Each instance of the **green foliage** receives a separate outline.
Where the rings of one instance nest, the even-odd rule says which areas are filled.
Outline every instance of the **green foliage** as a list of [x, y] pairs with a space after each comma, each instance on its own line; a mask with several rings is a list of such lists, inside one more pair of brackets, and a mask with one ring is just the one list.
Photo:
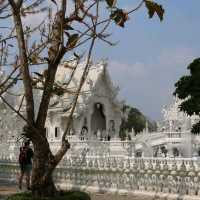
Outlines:
[[[200, 58], [196, 58], [188, 67], [188, 70], [190, 70], [190, 74], [187, 76], [185, 76], [181, 77], [177, 83], [175, 83], [175, 90], [174, 95], [175, 95], [179, 96], [177, 97], [184, 100], [181, 104], [180, 106], [180, 110], [187, 113], [187, 114], [191, 116], [191, 115], [195, 114], [200, 116]], [[192, 133], [199, 133], [200, 131], [200, 122], [198, 122], [198, 123], [194, 125], [192, 129]]]
[[132, 128], [134, 128], [134, 131], [137, 133], [142, 131], [145, 127], [146, 120], [145, 118], [139, 110], [135, 108], [131, 108], [129, 112], [128, 117], [126, 124], [126, 129], [127, 127], [128, 131], [131, 131]]
[[136, 134], [142, 131], [145, 127], [147, 121], [148, 125], [149, 131], [155, 131], [156, 129], [156, 123], [152, 122], [145, 116], [136, 108], [135, 108], [125, 105], [123, 108], [123, 113], [127, 113], [127, 117], [126, 119], [124, 118], [122, 119], [122, 123], [120, 129], [120, 136], [123, 140], [126, 135], [124, 134], [127, 132], [131, 132], [133, 128]]
[[200, 133], [200, 122], [199, 122], [195, 124], [194, 124], [192, 128], [192, 133], [196, 134], [194, 133]]
[[180, 105], [180, 110], [184, 112], [188, 112], [186, 113], [191, 116], [191, 115], [196, 114], [197, 116], [200, 112], [200, 99], [198, 98], [191, 97], [187, 99]]
[[[76, 191], [71, 191], [69, 192], [65, 192], [56, 197], [42, 198], [38, 199], [37, 197], [37, 200], [91, 200], [91, 199], [87, 193]], [[33, 198], [31, 194], [32, 193], [21, 193], [13, 195], [7, 198], [9, 199], [6, 200], [33, 200]]]
[[178, 94], [178, 96], [180, 99], [184, 99], [189, 95], [190, 89], [191, 77], [189, 76], [184, 76], [182, 77], [181, 77], [179, 81], [175, 84], [176, 90], [175, 89], [175, 94]]
[[199, 77], [200, 73], [200, 68], [199, 70], [200, 66], [200, 58], [198, 58], [194, 60], [188, 67], [189, 71], [190, 69], [191, 75], [196, 76], [198, 75]]

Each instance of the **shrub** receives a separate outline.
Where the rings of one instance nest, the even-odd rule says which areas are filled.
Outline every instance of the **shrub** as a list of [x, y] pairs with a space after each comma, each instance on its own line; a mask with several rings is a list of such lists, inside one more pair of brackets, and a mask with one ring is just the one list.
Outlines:
[[[38, 199], [36, 200], [91, 200], [90, 196], [86, 193], [78, 191], [67, 191], [69, 192], [64, 192], [60, 195], [55, 197], [44, 198]], [[31, 194], [31, 193], [24, 192], [26, 193], [21, 193], [13, 195], [7, 198], [9, 199], [6, 200], [32, 200], [34, 199]]]

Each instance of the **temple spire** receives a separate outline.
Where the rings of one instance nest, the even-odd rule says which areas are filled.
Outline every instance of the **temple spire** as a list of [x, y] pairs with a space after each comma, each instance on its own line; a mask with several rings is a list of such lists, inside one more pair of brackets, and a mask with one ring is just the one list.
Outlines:
[[148, 133], [149, 132], [148, 121], [146, 119], [145, 126], [145, 132]]

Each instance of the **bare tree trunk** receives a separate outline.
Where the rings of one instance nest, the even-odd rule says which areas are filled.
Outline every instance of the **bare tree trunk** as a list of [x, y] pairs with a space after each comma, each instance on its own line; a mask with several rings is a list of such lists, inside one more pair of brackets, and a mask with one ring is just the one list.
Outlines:
[[32, 190], [32, 193], [34, 197], [43, 197], [54, 196], [58, 193], [57, 192], [55, 185], [53, 181], [53, 172], [56, 167], [57, 163], [55, 161], [48, 144], [47, 141], [42, 144], [41, 142], [34, 145], [34, 156], [33, 163], [32, 178], [32, 182], [31, 186]]
[[40, 137], [39, 141], [37, 137], [32, 138], [34, 150], [33, 164], [32, 175], [32, 182], [31, 187], [33, 196], [36, 197], [46, 197], [53, 196], [57, 195], [57, 191], [53, 180], [53, 173], [58, 164], [65, 154], [70, 147], [68, 141], [63, 142], [59, 152], [54, 156], [51, 151], [50, 148], [49, 144], [46, 138], [44, 133], [37, 133]]
[[[46, 157], [40, 156], [39, 158], [37, 157], [34, 158], [34, 162], [32, 174], [32, 183], [31, 187], [32, 189], [32, 193], [34, 197], [51, 197], [56, 195], [57, 193], [57, 192], [53, 179], [53, 169], [51, 172], [47, 172], [46, 165], [45, 167], [47, 160], [46, 162]], [[45, 174], [48, 173], [47, 175]]]
[[26, 103], [26, 112], [28, 121], [33, 125], [34, 123], [35, 114], [34, 113], [34, 102], [33, 95], [31, 78], [29, 70], [29, 63], [26, 46], [25, 41], [25, 37], [22, 22], [20, 14], [20, 9], [22, 2], [23, 1], [18, 1], [20, 2], [16, 3], [12, 0], [9, 0], [10, 3], [12, 7], [12, 10], [15, 27], [17, 38], [18, 47], [19, 51], [20, 65], [21, 65], [20, 70], [22, 74], [22, 76], [24, 88]]

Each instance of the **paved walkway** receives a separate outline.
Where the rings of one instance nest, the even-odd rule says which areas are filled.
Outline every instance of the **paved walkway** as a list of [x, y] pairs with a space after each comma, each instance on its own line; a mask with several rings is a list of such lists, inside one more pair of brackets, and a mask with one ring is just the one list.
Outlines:
[[[138, 198], [138, 196], [136, 195], [126, 195], [112, 194], [104, 193], [106, 194], [96, 193], [91, 193], [90, 196], [91, 196], [91, 200], [153, 200], [147, 196], [147, 198]], [[7, 196], [20, 192], [17, 187], [16, 185], [12, 184], [4, 183], [0, 183], [0, 200], [5, 200]]]
[[[177, 198], [177, 195], [167, 194], [159, 194], [148, 192], [137, 192], [128, 195], [126, 194], [119, 194], [103, 193], [105, 194], [97, 193], [92, 193], [90, 194], [91, 198], [91, 200], [176, 200], [180, 199], [185, 200], [200, 200], [200, 198], [195, 196], [185, 196], [182, 198]], [[6, 197], [13, 194], [20, 192], [16, 184], [11, 184], [3, 182], [0, 181], [0, 200], [6, 200]]]
[[[112, 194], [104, 193], [106, 194], [96, 193], [92, 193], [91, 195], [90, 193], [91, 200], [154, 200], [154, 199], [153, 197], [153, 199], [148, 196], [145, 197], [145, 196], [141, 198], [141, 196], [139, 199], [138, 195], [126, 195]], [[2, 186], [0, 183], [0, 200], [6, 200], [6, 197], [10, 195], [15, 194], [19, 192], [20, 192], [17, 188], [17, 186], [13, 185], [6, 185]], [[157, 200], [159, 199], [155, 199], [155, 200]]]
[[17, 186], [13, 184], [8, 183], [3, 181], [0, 181], [0, 200], [6, 199], [5, 198], [9, 195], [10, 195], [14, 194], [18, 192]]
[[[139, 194], [134, 194], [130, 195], [122, 194], [121, 195], [117, 194], [103, 193], [105, 194], [97, 193], [92, 193], [90, 194], [91, 200], [166, 200], [169, 198], [158, 198], [154, 195], [149, 195], [151, 194], [146, 195], [141, 193]], [[6, 197], [13, 194], [20, 192], [17, 187], [16, 185], [7, 184], [4, 185], [0, 183], [0, 200], [6, 200]], [[174, 200], [178, 199], [176, 198], [174, 198]], [[170, 200], [172, 200], [171, 197]]]

